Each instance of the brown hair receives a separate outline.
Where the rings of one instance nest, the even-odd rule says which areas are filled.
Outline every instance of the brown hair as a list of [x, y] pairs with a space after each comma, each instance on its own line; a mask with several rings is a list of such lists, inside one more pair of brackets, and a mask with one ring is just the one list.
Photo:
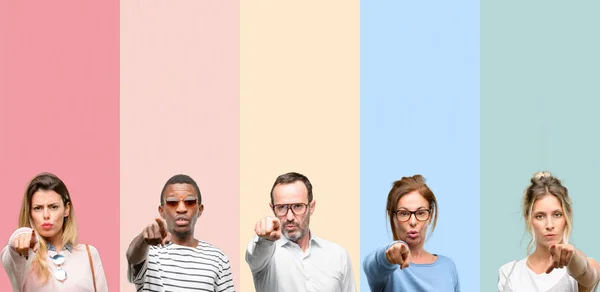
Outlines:
[[[62, 241], [64, 245], [69, 244], [74, 247], [76, 246], [77, 236], [77, 230], [74, 215], [74, 211], [70, 195], [65, 184], [56, 175], [49, 173], [41, 173], [31, 180], [25, 192], [22, 202], [19, 219], [19, 227], [26, 227], [34, 229], [38, 235], [39, 233], [35, 228], [31, 216], [31, 205], [33, 196], [38, 190], [53, 191], [59, 194], [65, 207], [71, 203], [69, 216], [64, 218], [62, 230]], [[32, 261], [32, 270], [41, 285], [46, 283], [50, 274], [46, 258], [48, 245], [47, 241], [44, 237], [38, 236], [39, 242], [39, 248]]]
[[436, 197], [430, 189], [425, 183], [425, 178], [418, 174], [410, 177], [406, 177], [394, 182], [392, 188], [388, 194], [387, 205], [386, 209], [393, 235], [394, 240], [398, 240], [399, 238], [394, 227], [393, 221], [395, 216], [394, 212], [399, 201], [403, 196], [414, 191], [418, 191], [429, 203], [430, 207], [429, 207], [432, 213], [430, 218], [434, 217], [431, 232], [432, 233], [436, 226], [438, 214], [438, 207]]
[[280, 184], [291, 184], [299, 181], [303, 182], [307, 190], [308, 194], [308, 203], [312, 202], [313, 198], [312, 184], [306, 176], [302, 174], [295, 172], [289, 172], [278, 176], [272, 187], [270, 194], [271, 199], [271, 203], [274, 204], [274, 200], [273, 191], [276, 186]]
[[571, 200], [568, 194], [568, 189], [562, 185], [562, 182], [557, 178], [553, 177], [551, 173], [546, 171], [538, 172], [531, 178], [531, 184], [525, 191], [523, 198], [523, 211], [526, 221], [526, 228], [532, 237], [527, 249], [528, 255], [536, 242], [535, 234], [533, 230], [532, 216], [533, 206], [536, 200], [540, 199], [548, 195], [554, 195], [560, 202], [565, 215], [566, 223], [562, 239], [564, 244], [568, 243], [572, 228], [572, 211]]

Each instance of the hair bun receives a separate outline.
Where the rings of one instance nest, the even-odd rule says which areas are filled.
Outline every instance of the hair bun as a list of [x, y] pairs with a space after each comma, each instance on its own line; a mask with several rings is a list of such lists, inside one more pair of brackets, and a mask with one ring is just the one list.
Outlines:
[[550, 172], [546, 171], [540, 171], [542, 172], [538, 172], [534, 175], [534, 179], [536, 180], [540, 180], [544, 178], [552, 178], [552, 174]]

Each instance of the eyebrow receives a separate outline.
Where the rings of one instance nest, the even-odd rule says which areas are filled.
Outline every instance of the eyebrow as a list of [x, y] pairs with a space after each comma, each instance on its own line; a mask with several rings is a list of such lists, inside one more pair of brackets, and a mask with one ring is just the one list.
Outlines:
[[[59, 205], [59, 202], [52, 202], [50, 203], [47, 204], [49, 206]], [[32, 207], [43, 206], [46, 204], [33, 204], [32, 203]]]
[[[562, 212], [564, 211], [560, 209], [556, 209], [551, 211], [550, 212], [550, 213], [561, 212]], [[542, 211], [535, 211], [532, 213], [537, 214], [543, 214], [547, 212]]]
[[[181, 194], [173, 193], [168, 193], [164, 195], [166, 196], [164, 197], [175, 197]], [[184, 194], [187, 196], [191, 196], [196, 197], [195, 193], [191, 192], [186, 193], [188, 194]]]
[[[192, 195], [188, 195], [190, 196], [186, 196], [183, 200], [194, 199], [198, 199], [198, 198]], [[171, 199], [173, 201], [177, 200], [178, 201], [180, 200], [176, 197], [173, 196], [165, 198], [165, 200], [167, 200]]]
[[[416, 210], [422, 210], [420, 209], [428, 210], [428, 208], [423, 206], [418, 207]], [[410, 211], [409, 210], [409, 209], [405, 207], [400, 207], [398, 210], [402, 209]]]

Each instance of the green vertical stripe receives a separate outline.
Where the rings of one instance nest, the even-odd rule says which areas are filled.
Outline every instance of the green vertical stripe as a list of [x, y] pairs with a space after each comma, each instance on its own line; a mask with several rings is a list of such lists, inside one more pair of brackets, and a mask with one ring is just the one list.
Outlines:
[[498, 268], [507, 261], [524, 258], [529, 237], [524, 235], [524, 222], [520, 211], [522, 194], [533, 174], [540, 170], [548, 170], [561, 179], [570, 192], [574, 210], [574, 228], [571, 244], [593, 257], [600, 260], [600, 220], [597, 215], [600, 204], [600, 188], [596, 186], [600, 178], [600, 70], [600, 3], [595, 1], [578, 2], [520, 1], [482, 1], [481, 6], [481, 242], [481, 291], [495, 291]]

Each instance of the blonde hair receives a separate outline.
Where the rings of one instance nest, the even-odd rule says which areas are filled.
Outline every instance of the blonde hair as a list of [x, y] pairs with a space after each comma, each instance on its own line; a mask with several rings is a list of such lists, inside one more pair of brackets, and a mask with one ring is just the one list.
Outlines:
[[414, 191], [418, 191], [430, 205], [429, 208], [431, 211], [430, 219], [433, 218], [431, 227], [431, 231], [428, 235], [428, 238], [432, 234], [436, 227], [438, 214], [438, 204], [435, 196], [425, 182], [425, 178], [421, 175], [418, 174], [410, 177], [403, 177], [399, 181], [394, 182], [393, 186], [388, 195], [386, 210], [388, 217], [389, 218], [394, 240], [398, 240], [400, 239], [395, 229], [393, 220], [395, 216], [394, 212], [399, 201], [403, 196]]
[[523, 213], [526, 220], [526, 229], [531, 234], [532, 238], [529, 243], [527, 249], [527, 254], [530, 254], [532, 249], [536, 242], [535, 233], [533, 230], [533, 223], [532, 218], [533, 206], [536, 201], [548, 195], [553, 195], [560, 201], [565, 217], [566, 222], [562, 237], [562, 243], [567, 244], [572, 230], [572, 211], [571, 200], [568, 194], [568, 189], [562, 185], [562, 182], [557, 178], [553, 177], [551, 173], [547, 171], [537, 172], [531, 179], [531, 184], [525, 191], [523, 198]]
[[[22, 202], [19, 219], [19, 227], [27, 227], [33, 229], [39, 235], [38, 230], [35, 229], [35, 225], [31, 216], [31, 207], [33, 195], [39, 190], [52, 191], [58, 193], [61, 197], [64, 207], [70, 204], [70, 212], [68, 216], [64, 218], [62, 230], [62, 241], [63, 245], [69, 244], [74, 247], [77, 245], [77, 230], [75, 222], [74, 211], [73, 205], [68, 191], [65, 184], [56, 175], [49, 173], [41, 173], [31, 180], [25, 192]], [[46, 283], [50, 275], [50, 271], [46, 259], [48, 244], [47, 239], [38, 235], [39, 243], [39, 248], [37, 252], [34, 256], [31, 265], [32, 271], [40, 286]]]

